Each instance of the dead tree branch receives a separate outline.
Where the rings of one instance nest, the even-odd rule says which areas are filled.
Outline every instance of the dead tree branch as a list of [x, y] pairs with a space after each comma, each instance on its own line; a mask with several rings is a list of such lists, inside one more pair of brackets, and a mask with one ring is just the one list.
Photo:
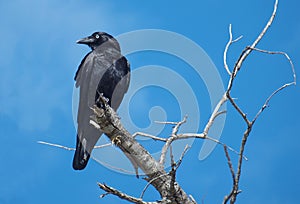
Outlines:
[[[156, 161], [147, 150], [142, 147], [122, 125], [119, 118], [112, 108], [110, 108], [105, 99], [100, 95], [104, 104], [103, 109], [101, 109], [95, 106], [93, 109], [95, 114], [92, 119], [101, 129], [109, 138], [112, 142], [117, 140], [116, 146], [120, 148], [125, 154], [132, 163], [133, 160], [134, 164], [133, 165], [139, 168], [144, 172], [147, 177], [146, 180], [149, 181], [153, 180], [151, 183], [157, 190], [160, 194], [163, 202], [172, 201], [174, 196], [180, 199], [180, 203], [186, 203], [188, 204], [193, 202], [180, 186], [176, 182], [175, 189], [175, 195], [170, 191], [171, 184], [172, 178], [169, 174], [165, 172], [163, 165]], [[115, 191], [106, 192], [119, 196]], [[104, 190], [110, 190], [105, 188], [104, 188]]]
[[232, 29], [231, 23], [229, 26], [229, 40], [227, 44], [226, 45], [225, 50], [223, 54], [223, 59], [224, 67], [227, 72], [229, 75], [230, 77], [232, 73], [231, 72], [229, 69], [227, 62], [227, 56], [228, 50], [231, 44], [233, 44], [233, 43], [238, 41], [239, 40], [243, 37], [242, 35], [239, 37], [233, 40]]
[[100, 197], [102, 198], [107, 195], [110, 194], [112, 194], [117, 196], [122, 199], [126, 200], [133, 203], [140, 204], [158, 204], [158, 202], [144, 202], [142, 199], [133, 197], [121, 192], [120, 191], [113, 188], [103, 183], [98, 183], [98, 185], [101, 189], [105, 191], [106, 193], [101, 195]]
[[[75, 151], [75, 148], [72, 148], [58, 144], [51, 143], [43, 141], [37, 141], [37, 143], [46, 145], [55, 147], [70, 151]], [[110, 146], [112, 146], [112, 144], [110, 143], [105, 144], [96, 146], [95, 145], [93, 149], [98, 149]]]
[[174, 140], [178, 139], [178, 138], [177, 134], [179, 129], [181, 125], [185, 123], [187, 119], [187, 116], [185, 116], [182, 121], [174, 123], [171, 123], [176, 125], [173, 128], [171, 137], [168, 138], [164, 146], [163, 146], [159, 162], [160, 164], [164, 165], [165, 161], [166, 154], [169, 147]]
[[[242, 156], [244, 152], [247, 140], [255, 122], [260, 115], [268, 105], [271, 99], [280, 91], [291, 85], [296, 85], [296, 76], [293, 64], [290, 58], [286, 53], [282, 52], [275, 52], [263, 50], [256, 48], [256, 45], [259, 43], [266, 33], [268, 29], [272, 24], [277, 12], [278, 0], [275, 0], [273, 12], [270, 18], [262, 31], [256, 39], [251, 46], [247, 46], [243, 51], [239, 58], [235, 64], [232, 74], [231, 74], [226, 93], [227, 98], [235, 109], [241, 116], [245, 122], [247, 126], [247, 128], [244, 133], [241, 142], [237, 167], [236, 174], [234, 172], [230, 157], [226, 148], [224, 146], [225, 153], [228, 163], [231, 174], [233, 178], [233, 184], [231, 192], [225, 197], [223, 203], [230, 201], [231, 204], [236, 202], [237, 195], [241, 192], [239, 189], [239, 184], [241, 173], [243, 160]], [[234, 79], [236, 78], [237, 74], [241, 68], [243, 63], [245, 60], [253, 50], [269, 54], [279, 54], [283, 55], [287, 58], [290, 63], [292, 69], [293, 77], [293, 81], [289, 83], [283, 85], [274, 91], [266, 100], [264, 104], [253, 119], [249, 120], [247, 116], [243, 110], [236, 103], [231, 96], [231, 90], [233, 86]], [[229, 46], [228, 43], [224, 51], [225, 52], [224, 56], [225, 56]]]

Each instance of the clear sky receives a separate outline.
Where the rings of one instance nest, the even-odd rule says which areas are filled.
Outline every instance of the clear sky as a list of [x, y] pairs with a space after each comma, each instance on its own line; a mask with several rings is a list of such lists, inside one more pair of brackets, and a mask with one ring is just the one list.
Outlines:
[[[103, 193], [97, 186], [95, 182], [103, 182], [138, 198], [146, 183], [143, 179], [111, 170], [92, 160], [84, 171], [79, 172], [72, 169], [73, 152], [36, 143], [40, 140], [74, 147], [76, 131], [72, 115], [73, 78], [79, 64], [89, 48], [75, 43], [77, 39], [91, 34], [95, 31], [105, 31], [115, 36], [142, 29], [160, 29], [173, 32], [186, 37], [200, 46], [211, 59], [226, 87], [228, 76], [223, 67], [223, 51], [228, 38], [228, 25], [232, 23], [234, 36], [244, 36], [239, 42], [233, 45], [228, 54], [228, 62], [231, 68], [242, 49], [253, 41], [266, 23], [273, 9], [274, 0], [222, 1], [146, 1], [99, 1], [17, 0], [0, 2], [0, 77], [0, 134], [1, 138], [0, 159], [0, 203], [31, 203], [128, 203], [110, 195], [102, 199], [98, 196]], [[277, 95], [255, 125], [248, 142], [245, 154], [249, 159], [243, 166], [240, 188], [242, 192], [238, 197], [238, 203], [298, 203], [300, 188], [300, 161], [299, 157], [300, 143], [299, 135], [300, 129], [300, 93], [298, 85], [289, 88]], [[231, 188], [231, 178], [222, 147], [218, 146], [206, 159], [200, 161], [198, 157], [203, 141], [197, 140], [193, 144], [178, 171], [177, 178], [181, 186], [200, 203], [220, 203]], [[288, 62], [281, 56], [270, 56], [254, 53], [246, 61], [233, 90], [233, 95], [248, 115], [253, 117], [268, 95], [279, 86], [292, 80], [292, 75]], [[152, 65], [168, 67], [166, 77], [162, 71], [158, 76], [133, 74], [131, 80], [131, 89], [136, 87], [138, 81], [145, 81], [149, 79], [160, 79], [174, 85], [177, 94], [184, 92], [184, 86], [168, 75], [172, 70], [184, 79], [190, 86], [195, 96], [200, 114], [193, 116], [197, 111], [196, 107], [190, 114], [184, 131], [189, 132], [188, 126], [196, 121], [200, 132], [208, 119], [211, 111], [209, 93], [207, 83], [193, 72], [191, 66], [181, 59], [169, 53], [153, 51], [146, 51], [127, 54], [133, 71], [145, 66]], [[165, 87], [153, 86], [144, 88], [134, 93], [128, 106], [122, 105], [119, 113], [130, 113], [133, 123], [142, 130], [152, 131], [152, 120], [180, 120], [186, 107], [193, 107], [189, 99], [185, 100], [173, 96], [173, 91]], [[278, 13], [272, 26], [258, 47], [264, 49], [286, 51], [294, 61], [297, 73], [299, 66], [300, 46], [299, 2], [295, 0], [279, 2]], [[245, 126], [234, 110], [228, 106], [228, 113], [221, 141], [237, 149]], [[151, 153], [158, 151], [162, 144], [147, 140], [142, 142]], [[146, 193], [144, 198], [148, 201], [159, 199], [159, 195], [151, 187]], [[170, 132], [170, 127], [165, 127], [161, 135], [167, 136]], [[124, 51], [131, 46], [121, 41], [121, 47]], [[109, 153], [101, 156], [110, 161]], [[237, 155], [231, 154], [233, 161], [236, 162]], [[203, 67], [204, 73], [212, 73]], [[132, 122], [124, 121], [125, 126]], [[181, 101], [188, 101], [183, 106]]]

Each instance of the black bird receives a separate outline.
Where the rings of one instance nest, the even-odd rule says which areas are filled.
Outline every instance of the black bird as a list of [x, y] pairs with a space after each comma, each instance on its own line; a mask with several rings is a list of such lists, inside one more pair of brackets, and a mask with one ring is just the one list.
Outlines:
[[108, 103], [115, 111], [119, 107], [124, 95], [128, 89], [130, 78], [130, 66], [126, 58], [122, 56], [119, 44], [115, 38], [104, 32], [95, 32], [90, 36], [77, 41], [78, 44], [87, 44], [92, 50], [83, 59], [75, 75], [76, 87], [80, 87], [80, 94], [77, 120], [78, 126], [77, 132], [76, 149], [73, 161], [73, 168], [76, 170], [81, 170], [86, 167], [92, 151], [96, 143], [102, 134], [102, 133], [89, 123], [90, 117], [93, 113], [90, 108], [94, 105], [101, 106], [101, 104], [97, 102], [98, 100], [99, 94], [103, 94], [104, 97], [108, 99]]

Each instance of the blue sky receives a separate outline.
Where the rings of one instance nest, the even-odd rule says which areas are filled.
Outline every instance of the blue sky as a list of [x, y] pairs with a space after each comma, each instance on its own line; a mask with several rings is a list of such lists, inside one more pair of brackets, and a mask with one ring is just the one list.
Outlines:
[[[228, 63], [232, 66], [243, 48], [254, 40], [265, 24], [273, 9], [273, 0], [231, 1], [217, 1], [163, 2], [156, 0], [146, 2], [136, 1], [76, 1], [16, 1], [0, 1], [0, 61], [1, 78], [0, 83], [0, 133], [2, 141], [0, 163], [0, 203], [127, 203], [112, 196], [107, 196], [103, 199], [98, 198], [102, 191], [97, 187], [96, 182], [104, 182], [133, 196], [139, 196], [146, 183], [141, 179], [113, 171], [91, 160], [87, 168], [81, 172], [74, 171], [71, 167], [73, 152], [38, 144], [37, 141], [41, 140], [74, 147], [76, 133], [72, 117], [72, 109], [73, 77], [82, 58], [89, 51], [88, 47], [76, 45], [75, 41], [96, 31], [105, 31], [115, 36], [128, 32], [141, 29], [162, 29], [183, 35], [195, 42], [210, 56], [226, 86], [228, 77], [223, 67], [223, 51], [228, 38], [228, 24], [233, 24], [233, 33], [236, 37], [243, 35], [243, 39], [232, 46], [228, 54]], [[279, 94], [271, 101], [270, 106], [258, 120], [248, 141], [246, 154], [250, 161], [244, 163], [240, 187], [243, 192], [238, 196], [238, 203], [297, 203], [298, 199], [300, 180], [299, 139], [300, 125], [299, 114], [300, 92], [298, 86], [288, 88]], [[197, 158], [203, 141], [197, 140], [189, 151], [178, 171], [177, 178], [182, 187], [200, 203], [220, 203], [226, 193], [230, 191], [231, 179], [222, 148], [217, 146], [209, 157], [202, 161]], [[266, 97], [277, 87], [292, 80], [289, 64], [282, 56], [270, 56], [254, 53], [246, 61], [232, 92], [240, 105], [250, 117], [254, 116]], [[274, 23], [258, 47], [264, 49], [286, 51], [294, 61], [297, 72], [299, 66], [300, 46], [299, 2], [294, 1], [280, 1], [277, 15]], [[200, 128], [204, 126], [210, 114], [210, 100], [204, 83], [192, 73], [185, 63], [173, 56], [157, 52], [132, 53], [127, 56], [133, 70], [152, 64], [168, 67], [180, 74], [190, 83], [200, 104]], [[137, 126], [144, 128], [152, 124], [147, 114], [152, 106], [163, 106], [168, 120], [179, 120], [181, 116], [179, 110], [179, 103], [169, 92], [153, 86], [151, 90], [145, 89], [135, 95], [129, 108], [130, 113]], [[221, 140], [238, 150], [240, 138], [245, 126], [232, 108], [228, 107], [228, 114]], [[157, 151], [162, 145], [158, 142], [144, 141], [144, 145], [152, 152]], [[158, 194], [151, 188], [145, 193], [145, 199], [149, 201], [159, 199]], [[168, 134], [170, 127], [166, 127], [163, 131], [164, 136]], [[232, 154], [232, 159], [236, 162], [236, 155]], [[154, 119], [161, 120], [154, 113]], [[133, 74], [132, 83], [136, 80]], [[194, 118], [189, 118], [191, 124]]]

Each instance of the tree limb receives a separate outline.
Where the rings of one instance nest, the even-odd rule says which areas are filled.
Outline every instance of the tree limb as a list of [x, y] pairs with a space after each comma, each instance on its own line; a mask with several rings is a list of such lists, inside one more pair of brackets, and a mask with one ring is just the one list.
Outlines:
[[[95, 114], [92, 118], [93, 121], [98, 124], [101, 129], [109, 138], [112, 141], [118, 140], [119, 142], [115, 145], [120, 148], [130, 160], [130, 161], [134, 161], [137, 166], [144, 172], [147, 177], [146, 179], [149, 181], [153, 180], [151, 183], [157, 190], [160, 193], [162, 200], [172, 200], [174, 195], [170, 193], [170, 185], [172, 178], [170, 175], [165, 172], [163, 165], [156, 161], [147, 150], [142, 147], [131, 135], [122, 125], [119, 118], [113, 109], [109, 107], [103, 96], [100, 96], [104, 105], [101, 109], [95, 106], [92, 108]], [[193, 202], [180, 186], [178, 184], [175, 186], [176, 192], [176, 196], [180, 198], [180, 203], [184, 203], [189, 204]]]
[[99, 187], [103, 190], [107, 192], [106, 194], [103, 194], [99, 197], [103, 197], [102, 198], [108, 194], [112, 194], [117, 196], [122, 199], [126, 200], [133, 203], [140, 204], [158, 204], [158, 202], [146, 202], [139, 198], [137, 198], [130, 196], [126, 194], [103, 183], [97, 183]]
[[[230, 199], [230, 204], [235, 203], [237, 196], [241, 191], [239, 189], [239, 183], [241, 174], [243, 159], [243, 155], [247, 141], [247, 140], [255, 122], [260, 115], [263, 111], [268, 105], [273, 96], [277, 94], [278, 92], [291, 85], [296, 85], [296, 76], [293, 64], [289, 57], [286, 53], [282, 52], [277, 52], [267, 51], [256, 48], [256, 46], [260, 41], [266, 33], [268, 29], [272, 24], [277, 12], [278, 0], [275, 0], [274, 7], [272, 14], [270, 18], [262, 31], [252, 44], [251, 46], [247, 46], [243, 51], [234, 66], [232, 74], [231, 74], [226, 93], [227, 98], [238, 113], [240, 114], [247, 125], [247, 128], [244, 133], [241, 142], [238, 161], [237, 171], [234, 173], [231, 161], [228, 153], [226, 148], [224, 146], [225, 153], [228, 163], [230, 171], [232, 176], [234, 176], [232, 189], [230, 193], [224, 198], [223, 203], [227, 203]], [[250, 121], [247, 116], [237, 104], [230, 95], [234, 80], [236, 77], [244, 61], [249, 55], [253, 50], [254, 50], [269, 54], [281, 54], [285, 56], [290, 62], [293, 74], [293, 82], [287, 83], [280, 87], [271, 94], [266, 100], [264, 104], [261, 108], [256, 115], [253, 120]], [[227, 45], [224, 52], [227, 52], [229, 44]]]

